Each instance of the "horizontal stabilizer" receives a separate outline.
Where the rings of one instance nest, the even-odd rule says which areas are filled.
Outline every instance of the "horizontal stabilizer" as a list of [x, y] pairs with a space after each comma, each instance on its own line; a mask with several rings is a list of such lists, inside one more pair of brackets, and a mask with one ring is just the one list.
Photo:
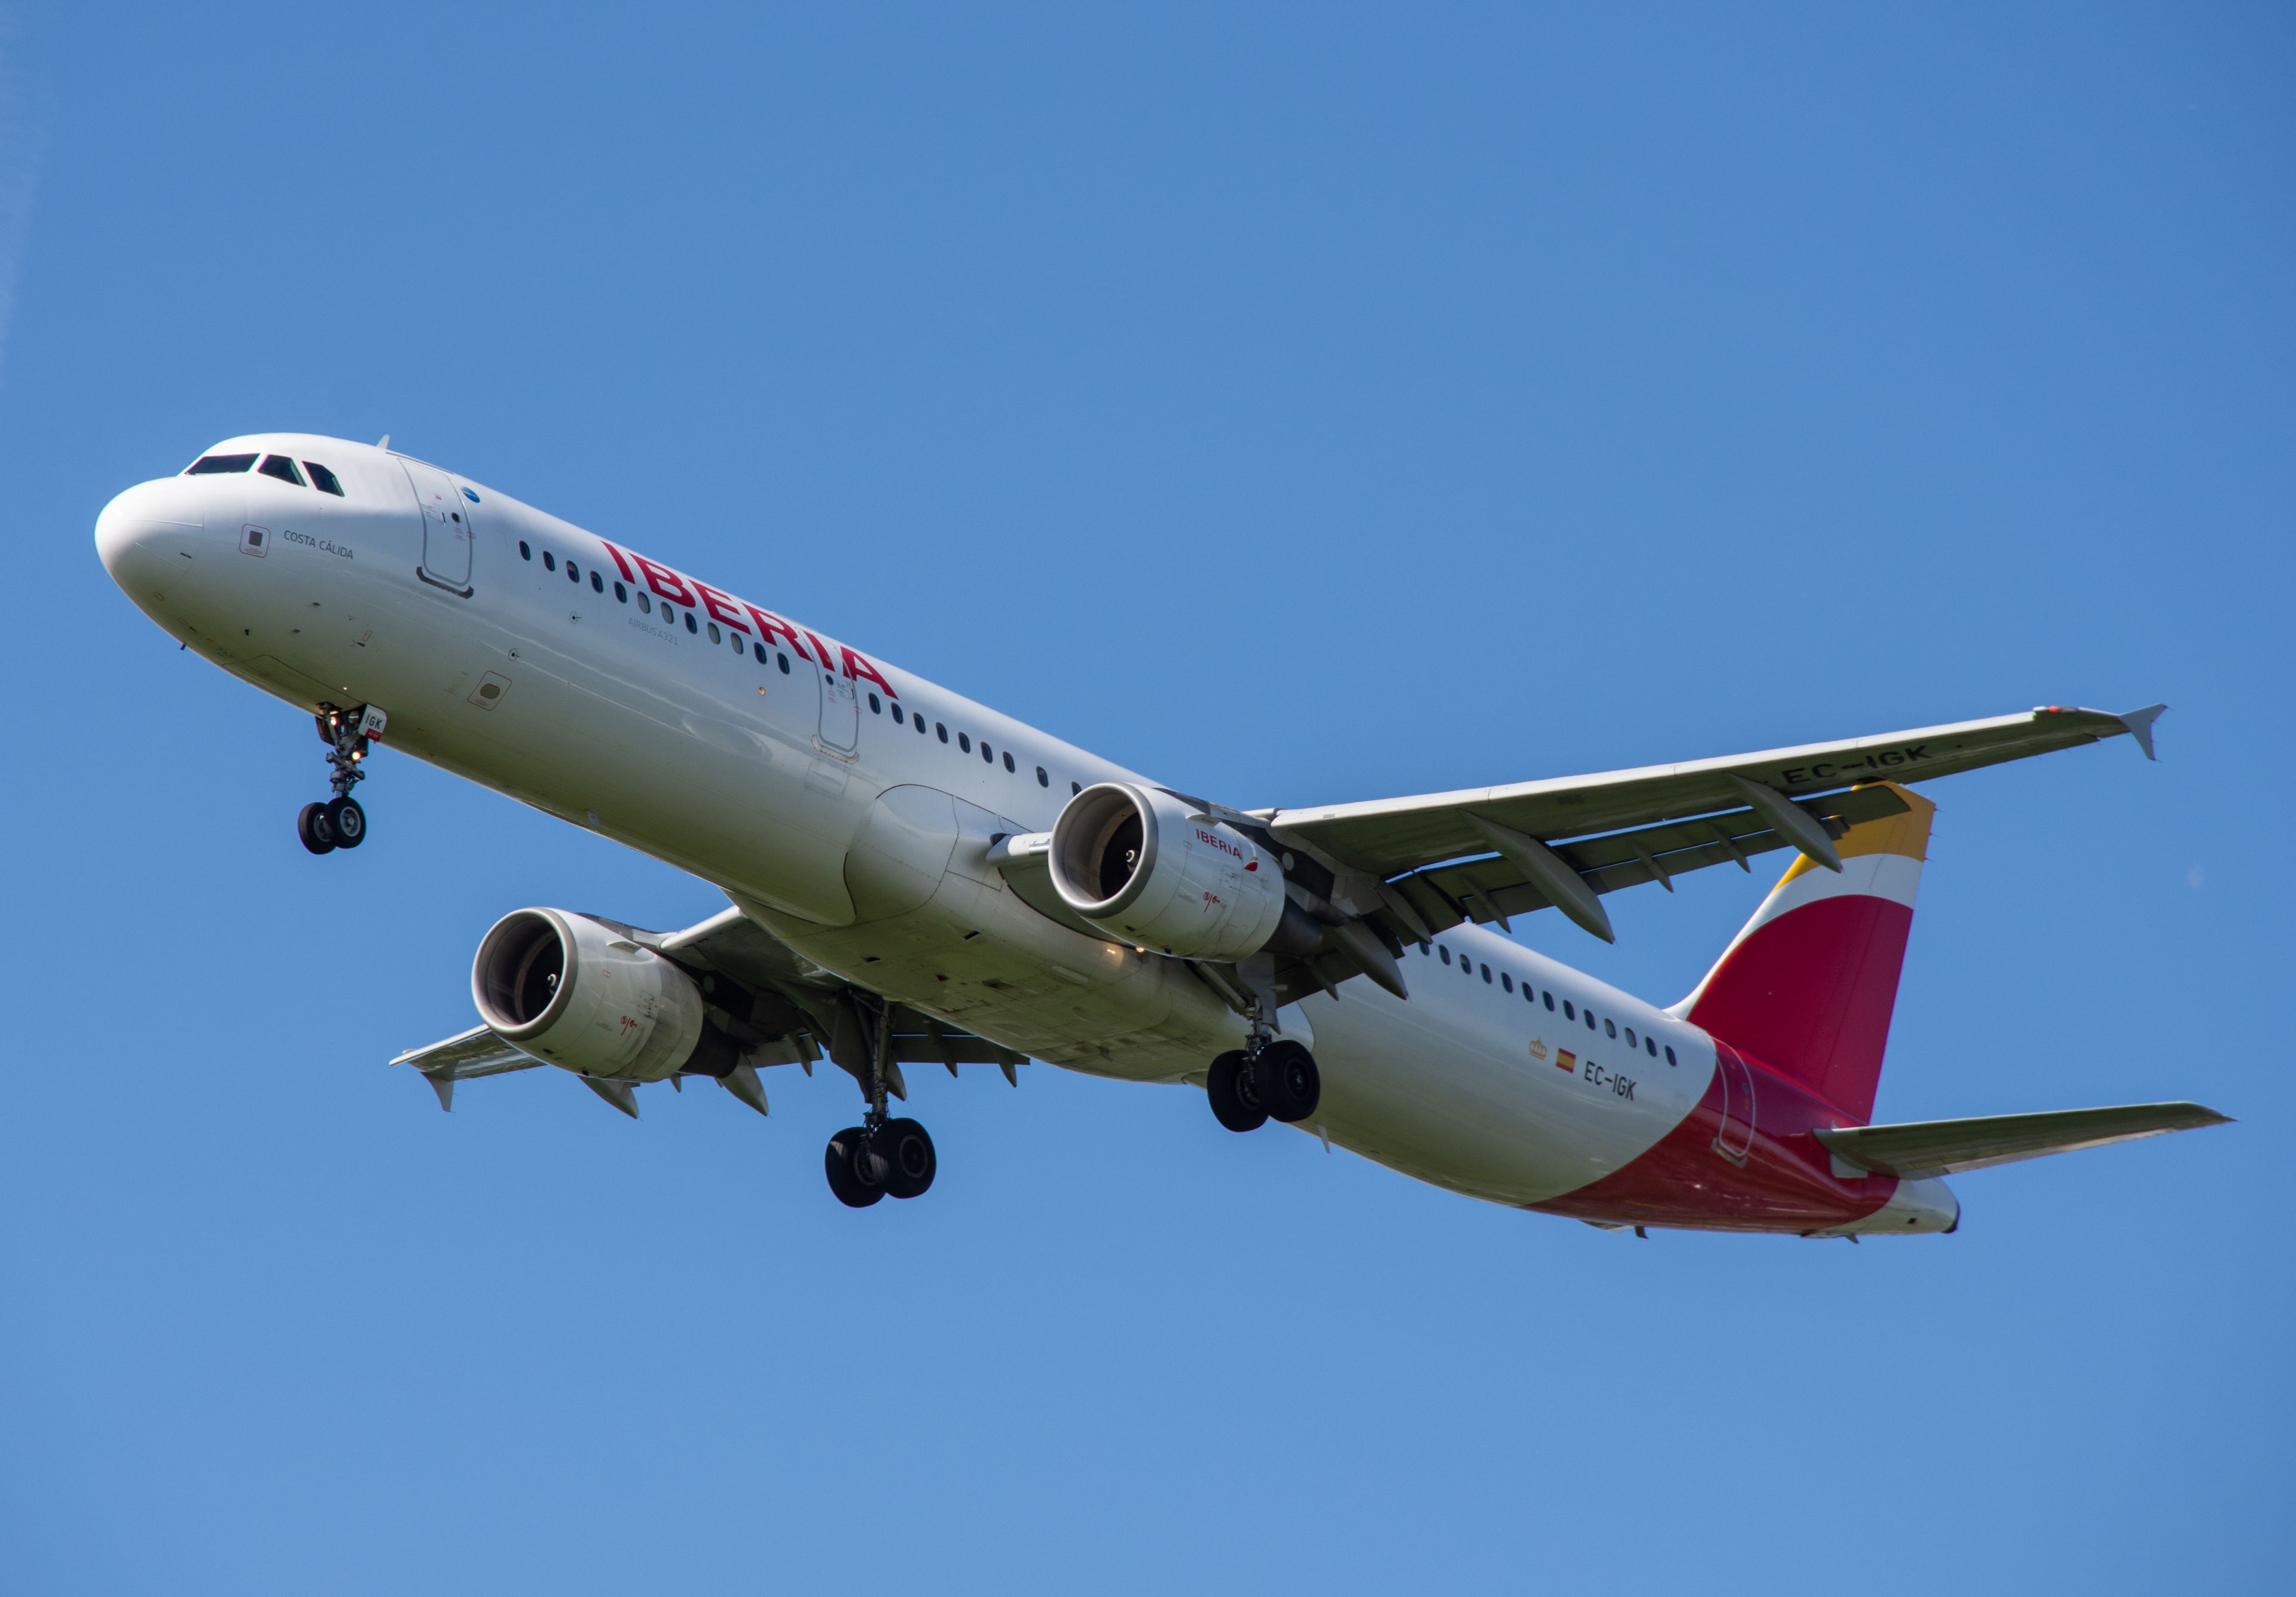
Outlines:
[[1814, 1134], [1838, 1159], [1871, 1172], [1909, 1179], [1925, 1178], [2227, 1122], [2230, 1118], [2193, 1102], [2169, 1102], [1820, 1130]]

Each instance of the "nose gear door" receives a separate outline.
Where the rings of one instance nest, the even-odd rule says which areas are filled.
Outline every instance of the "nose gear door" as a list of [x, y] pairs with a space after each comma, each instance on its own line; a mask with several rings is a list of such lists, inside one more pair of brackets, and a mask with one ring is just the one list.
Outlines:
[[417, 574], [426, 581], [467, 598], [472, 591], [471, 583], [472, 532], [468, 499], [446, 474], [433, 467], [399, 456], [423, 519], [423, 554]]

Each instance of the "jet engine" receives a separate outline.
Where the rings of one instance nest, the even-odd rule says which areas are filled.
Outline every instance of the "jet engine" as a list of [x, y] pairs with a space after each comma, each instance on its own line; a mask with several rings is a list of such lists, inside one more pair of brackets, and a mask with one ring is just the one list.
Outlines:
[[525, 908], [504, 916], [484, 936], [472, 967], [472, 993], [480, 1015], [492, 1030], [523, 1052], [586, 1077], [652, 1082], [685, 1071], [719, 1075], [737, 1061], [734, 1044], [708, 1022], [703, 997], [692, 978], [674, 962], [594, 918], [548, 908]]
[[1239, 960], [1279, 942], [1313, 946], [1323, 929], [1288, 900], [1279, 862], [1234, 828], [1201, 815], [1169, 794], [1126, 783], [1103, 782], [1085, 789], [1065, 806], [1053, 830], [1047, 859], [1051, 881], [1062, 902], [1078, 916], [1116, 938], [1184, 957], [1218, 961]]

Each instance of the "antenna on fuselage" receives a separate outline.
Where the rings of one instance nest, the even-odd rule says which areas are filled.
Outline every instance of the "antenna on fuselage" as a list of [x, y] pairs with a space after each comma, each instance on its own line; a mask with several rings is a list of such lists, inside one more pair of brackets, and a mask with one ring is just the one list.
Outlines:
[[381, 438], [376, 446], [381, 449], [388, 450], [390, 443], [390, 435], [386, 433]]

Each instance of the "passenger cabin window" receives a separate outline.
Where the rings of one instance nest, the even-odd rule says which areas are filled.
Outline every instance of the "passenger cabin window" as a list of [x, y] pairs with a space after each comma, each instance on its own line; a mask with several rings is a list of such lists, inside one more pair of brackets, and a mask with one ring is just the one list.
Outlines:
[[1603, 1028], [1606, 1036], [1613, 1039], [1618, 1036], [1618, 1030], [1614, 1020], [1607, 1018], [1603, 1022]]
[[869, 706], [872, 713], [882, 713], [882, 704], [878, 695], [872, 691], [867, 696]]
[[1049, 788], [1049, 778], [1046, 768], [1039, 766], [1036, 768], [1036, 775], [1041, 788]]
[[577, 564], [570, 557], [566, 563], [566, 570], [570, 581], [578, 584], [581, 581], [579, 570]]
[[255, 465], [258, 455], [250, 453], [204, 456], [186, 470], [185, 475], [226, 474], [246, 472]]
[[1554, 996], [1551, 991], [1544, 991], [1541, 995], [1545, 1007], [1551, 1011], [1555, 1009], [1556, 1003]]
[[1452, 962], [1452, 957], [1449, 950], [1447, 946], [1439, 946], [1439, 951], [1441, 961], [1447, 966]]
[[961, 750], [969, 753], [972, 748], [969, 734], [960, 732], [958, 735], [958, 744]]
[[1011, 752], [1007, 750], [1002, 755], [1002, 762], [1007, 773], [1014, 773], [1016, 769], [1014, 758]]
[[1664, 1050], [1664, 1056], [1667, 1063], [1670, 1066], [1675, 1066], [1677, 1062], [1675, 1051], [1672, 1045], [1667, 1045]]
[[1577, 1019], [1571, 1002], [1566, 999], [1562, 1005], [1562, 1011], [1566, 1020]]
[[1500, 981], [1503, 990], [1509, 993], [1513, 992], [1513, 984], [1511, 975], [1502, 972]]
[[685, 627], [690, 634], [698, 634], [699, 628], [693, 613], [689, 611], [685, 613], [684, 618]]
[[1654, 1038], [1645, 1034], [1644, 1040], [1644, 1044], [1646, 1052], [1651, 1057], [1657, 1058], [1658, 1047]]
[[642, 614], [652, 614], [652, 605], [649, 594], [643, 590], [638, 590], [636, 597]]
[[714, 621], [708, 625], [708, 633], [710, 643], [714, 645], [720, 643], [723, 640], [720, 629]]
[[621, 582], [618, 581], [613, 584], [614, 594], [619, 602], [627, 603], [628, 599], [628, 592]]
[[545, 551], [543, 557], [543, 562], [546, 570], [554, 571], [557, 568], [554, 554], [548, 551]]
[[331, 470], [321, 463], [306, 460], [302, 463], [309, 475], [312, 484], [321, 491], [338, 496], [346, 496], [339, 479]]
[[1480, 967], [1481, 979], [1485, 984], [1492, 983], [1493, 978], [1491, 970], [1488, 964], [1483, 964]]
[[761, 643], [753, 643], [751, 646], [756, 662], [761, 665], [768, 664], [768, 656]]
[[779, 670], [785, 675], [790, 674], [791, 668], [786, 653], [778, 651], [775, 657]]
[[532, 553], [529, 545], [526, 540], [520, 540], [519, 546], [521, 559], [531, 561]]

